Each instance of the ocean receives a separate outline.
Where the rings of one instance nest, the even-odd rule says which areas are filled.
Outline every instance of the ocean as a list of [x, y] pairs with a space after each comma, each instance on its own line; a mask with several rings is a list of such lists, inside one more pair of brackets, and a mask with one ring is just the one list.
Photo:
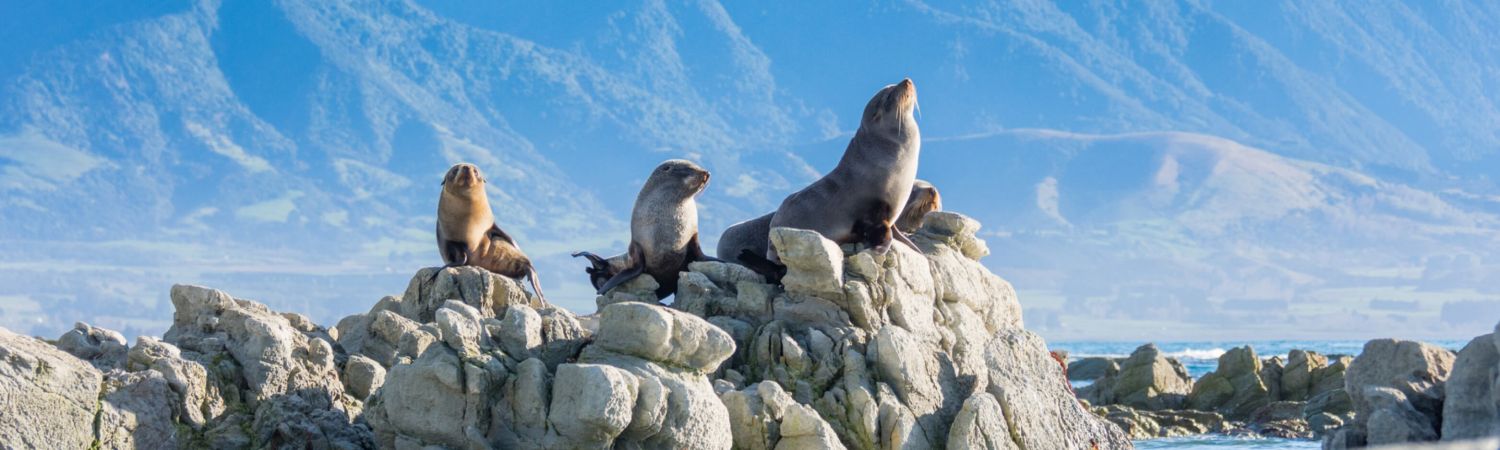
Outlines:
[[[1222, 341], [1160, 342], [1156, 345], [1166, 356], [1178, 359], [1195, 379], [1213, 371], [1217, 365], [1217, 358], [1229, 349], [1250, 344], [1261, 359], [1280, 355], [1284, 361], [1292, 349], [1310, 350], [1326, 355], [1340, 354], [1357, 356], [1366, 341], [1323, 340], [1318, 341], [1268, 340], [1264, 341]], [[1205, 435], [1192, 437], [1152, 439], [1135, 441], [1138, 449], [1211, 450], [1273, 449], [1320, 449], [1319, 442], [1310, 440], [1256, 439], [1218, 435]], [[1088, 357], [1125, 358], [1143, 342], [1060, 341], [1048, 343], [1050, 350], [1067, 352], [1070, 361]], [[1456, 351], [1466, 344], [1468, 340], [1435, 340], [1426, 342]], [[1089, 385], [1089, 381], [1074, 381], [1073, 386], [1078, 387]]]

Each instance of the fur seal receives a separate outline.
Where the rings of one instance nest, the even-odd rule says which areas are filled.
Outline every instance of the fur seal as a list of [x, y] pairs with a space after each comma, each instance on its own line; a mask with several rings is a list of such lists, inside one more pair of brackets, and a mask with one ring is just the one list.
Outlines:
[[921, 228], [927, 213], [942, 210], [941, 199], [937, 188], [927, 181], [919, 179], [915, 180], [903, 210], [896, 222], [896, 228], [905, 233], [910, 234]]
[[534, 266], [509, 235], [502, 230], [496, 223], [484, 189], [486, 182], [476, 165], [460, 163], [451, 167], [444, 176], [437, 214], [436, 235], [438, 247], [445, 264], [444, 268], [468, 265], [476, 266], [494, 273], [514, 278], [529, 277], [531, 286], [542, 303], [546, 303]]
[[[731, 225], [721, 235], [716, 250], [716, 256], [722, 260], [743, 265], [754, 265], [767, 251], [770, 225], [774, 211], [759, 217]], [[909, 234], [920, 228], [924, 218], [928, 212], [941, 210], [941, 201], [937, 188], [924, 180], [916, 180], [895, 228]], [[741, 258], [741, 254], [747, 252], [754, 256], [747, 261]]]
[[673, 159], [662, 163], [654, 169], [639, 193], [633, 208], [631, 220], [631, 241], [626, 254], [606, 259], [588, 252], [575, 252], [574, 257], [583, 256], [591, 261], [592, 267], [586, 269], [593, 284], [601, 295], [643, 273], [651, 275], [658, 283], [657, 298], [663, 298], [675, 292], [679, 273], [685, 270], [688, 264], [695, 261], [714, 260], [705, 255], [699, 244], [697, 207], [695, 197], [704, 190], [710, 177], [709, 172], [696, 164], [685, 160]]
[[[859, 128], [851, 139], [840, 161], [833, 170], [807, 187], [787, 197], [773, 215], [769, 228], [784, 227], [813, 230], [838, 243], [863, 243], [879, 251], [885, 251], [893, 238], [915, 247], [894, 224], [909, 195], [916, 176], [920, 146], [920, 134], [913, 113], [917, 100], [915, 85], [909, 78], [883, 88], [872, 97], [865, 107]], [[781, 265], [775, 249], [767, 243], [766, 260], [774, 264]]]

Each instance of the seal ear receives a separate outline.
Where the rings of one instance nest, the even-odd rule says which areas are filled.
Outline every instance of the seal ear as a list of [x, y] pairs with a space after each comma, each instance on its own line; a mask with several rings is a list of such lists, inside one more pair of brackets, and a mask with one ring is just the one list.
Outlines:
[[628, 250], [629, 260], [631, 264], [629, 267], [616, 274], [603, 284], [597, 291], [598, 295], [603, 295], [615, 287], [631, 280], [642, 273], [645, 265], [645, 257], [643, 249], [637, 243], [632, 242]]

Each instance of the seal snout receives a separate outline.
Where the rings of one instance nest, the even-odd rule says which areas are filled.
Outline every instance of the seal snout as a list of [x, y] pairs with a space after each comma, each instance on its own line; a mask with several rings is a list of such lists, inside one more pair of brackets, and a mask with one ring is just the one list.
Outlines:
[[459, 188], [466, 188], [478, 185], [484, 183], [482, 175], [477, 166], [467, 163], [459, 163], [451, 167], [445, 177], [443, 184], [446, 186], [451, 186]]
[[896, 99], [895, 104], [902, 110], [912, 109], [916, 101], [916, 91], [914, 83], [910, 78], [904, 78], [901, 82], [897, 84], [896, 88], [893, 93]]

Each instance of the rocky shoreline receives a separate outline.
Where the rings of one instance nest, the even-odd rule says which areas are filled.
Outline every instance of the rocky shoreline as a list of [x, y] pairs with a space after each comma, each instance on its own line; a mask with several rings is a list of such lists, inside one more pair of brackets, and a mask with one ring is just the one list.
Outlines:
[[1194, 381], [1180, 362], [1165, 356], [1152, 344], [1141, 345], [1127, 358], [1086, 357], [1068, 363], [1069, 379], [1093, 382], [1077, 391], [1080, 398], [1092, 405], [1090, 410], [1121, 427], [1133, 440], [1215, 433], [1236, 436], [1321, 440], [1323, 449], [1343, 449], [1440, 441], [1451, 442], [1500, 437], [1500, 390], [1496, 390], [1500, 368], [1500, 339], [1491, 334], [1477, 337], [1458, 352], [1415, 341], [1380, 339], [1367, 342], [1359, 355], [1323, 355], [1307, 350], [1291, 350], [1286, 357], [1259, 358], [1251, 346], [1233, 348], [1220, 356], [1216, 370]]
[[[1123, 359], [1087, 358], [1061, 365], [1040, 337], [1025, 330], [1014, 289], [977, 262], [988, 253], [975, 221], [958, 214], [935, 211], [913, 238], [921, 251], [898, 245], [885, 255], [836, 245], [811, 232], [779, 228], [771, 232], [789, 272], [778, 286], [742, 266], [717, 262], [696, 262], [681, 274], [672, 306], [654, 302], [655, 281], [645, 275], [597, 298], [598, 312], [584, 316], [543, 304], [513, 280], [472, 267], [418, 270], [403, 295], [387, 297], [330, 327], [207, 287], [173, 286], [174, 323], [162, 338], [141, 336], [131, 345], [119, 333], [82, 324], [53, 341], [0, 331], [0, 444], [31, 448], [526, 448], [949, 449], [1132, 448], [1132, 439], [1213, 433], [1319, 439], [1329, 449], [1500, 436], [1500, 338], [1481, 335], [1457, 353], [1415, 341], [1371, 340], [1357, 357], [1292, 350], [1287, 357], [1260, 358], [1249, 346], [1224, 352], [1215, 371], [1194, 381], [1182, 365], [1148, 344]], [[1095, 381], [1074, 394], [1068, 377]]]
[[920, 252], [897, 244], [885, 255], [838, 246], [814, 233], [782, 228], [771, 233], [789, 272], [778, 287], [739, 265], [697, 262], [681, 275], [671, 307], [654, 303], [655, 280], [643, 276], [598, 298], [599, 312], [585, 316], [541, 304], [513, 280], [470, 267], [416, 272], [407, 290], [329, 327], [209, 288], [181, 285], [172, 287], [173, 326], [161, 339], [144, 336], [131, 345], [118, 333], [82, 324], [52, 342], [0, 330], [0, 437], [6, 446], [53, 448], [738, 448], [752, 449], [921, 448], [1132, 448], [1125, 433], [1078, 402], [1042, 339], [1024, 329], [1015, 290], [976, 261], [989, 251], [975, 235], [980, 224], [959, 214], [934, 212], [914, 237]]

